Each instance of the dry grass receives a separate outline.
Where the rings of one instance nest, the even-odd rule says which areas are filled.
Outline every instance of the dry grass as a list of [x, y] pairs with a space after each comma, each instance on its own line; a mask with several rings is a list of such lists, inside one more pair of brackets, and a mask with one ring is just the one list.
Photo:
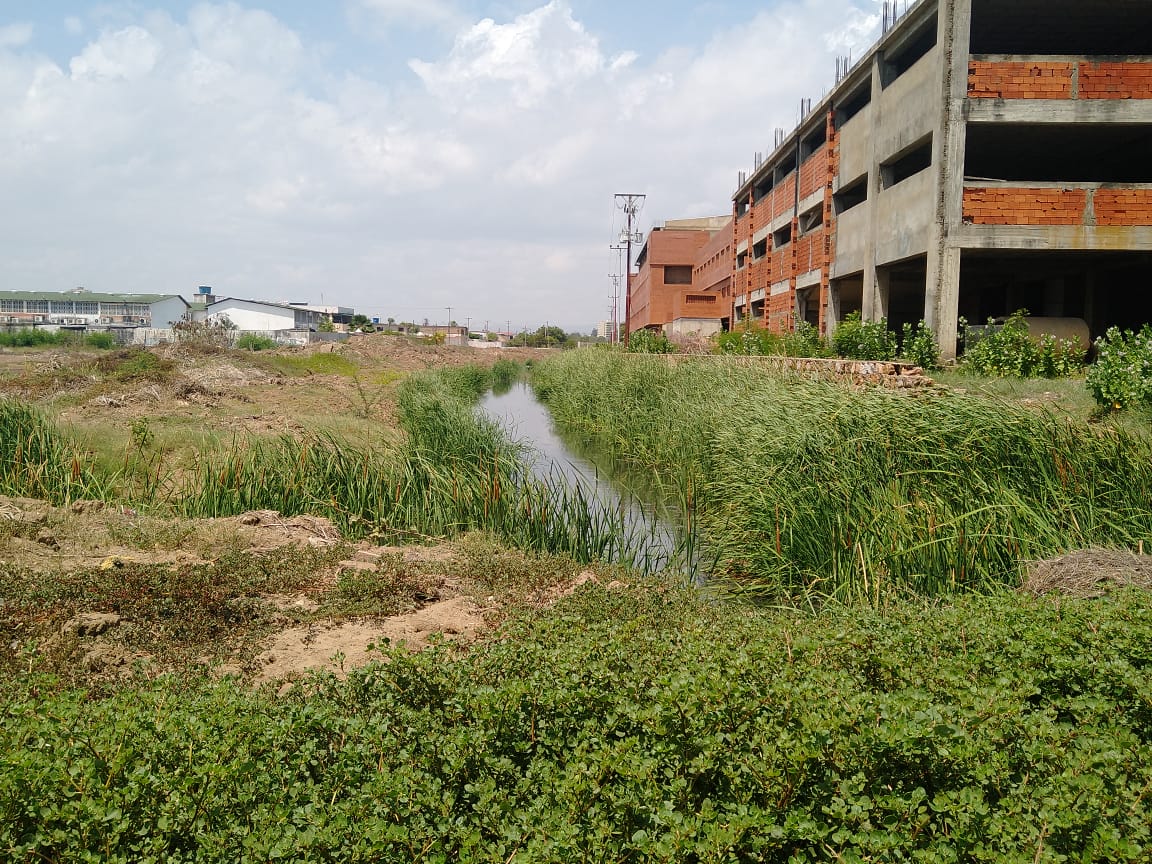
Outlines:
[[1055, 595], [1079, 599], [1098, 598], [1117, 588], [1134, 587], [1152, 591], [1152, 556], [1117, 550], [1099, 549], [1087, 549], [1033, 564], [1021, 590], [1038, 596]]

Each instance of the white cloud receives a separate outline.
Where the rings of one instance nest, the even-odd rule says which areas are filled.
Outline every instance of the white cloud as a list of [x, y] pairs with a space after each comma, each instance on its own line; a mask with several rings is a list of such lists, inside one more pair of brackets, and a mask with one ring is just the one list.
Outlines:
[[459, 25], [463, 20], [462, 13], [451, 0], [353, 0], [352, 10], [366, 13], [377, 25], [386, 30], [394, 28], [417, 29], [428, 27], [444, 28]]
[[[542, 318], [580, 326], [606, 317], [613, 192], [647, 191], [649, 221], [727, 212], [735, 176], [771, 141], [772, 128], [794, 124], [799, 100], [831, 84], [834, 55], [873, 36], [875, 0], [787, 0], [698, 45], [654, 56], [607, 51], [565, 0], [554, 0], [515, 17], [465, 23], [444, 55], [411, 62], [412, 79], [392, 82], [349, 72], [273, 15], [233, 3], [201, 4], [180, 21], [155, 12], [102, 31], [62, 68], [25, 47], [0, 53], [0, 198], [22, 206], [0, 209], [0, 286], [185, 292], [202, 283], [239, 296], [302, 299], [319, 295], [375, 313], [419, 321], [452, 304], [455, 315], [537, 326]], [[439, 19], [459, 14], [449, 3], [355, 0], [391, 22]]]
[[[571, 8], [564, 0], [552, 1], [503, 25], [486, 18], [458, 36], [449, 57], [438, 63], [413, 60], [411, 67], [435, 96], [458, 106], [474, 106], [482, 97], [485, 102], [510, 100], [518, 109], [533, 108], [549, 98], [556, 98], [600, 74], [609, 62], [601, 53], [598, 42], [573, 16]], [[627, 66], [627, 59], [623, 58], [620, 65]]]
[[79, 18], [74, 16], [69, 16], [64, 19], [64, 27], [66, 31], [73, 36], [77, 36], [83, 33], [84, 29], [83, 21]]
[[78, 57], [72, 59], [70, 65], [72, 78], [76, 80], [89, 79], [118, 79], [135, 80], [145, 77], [152, 71], [160, 57], [161, 48], [158, 42], [149, 32], [138, 26], [131, 26], [106, 35], [97, 41], [89, 44]]
[[0, 48], [19, 48], [29, 43], [34, 35], [34, 26], [29, 23], [15, 23], [0, 27]]

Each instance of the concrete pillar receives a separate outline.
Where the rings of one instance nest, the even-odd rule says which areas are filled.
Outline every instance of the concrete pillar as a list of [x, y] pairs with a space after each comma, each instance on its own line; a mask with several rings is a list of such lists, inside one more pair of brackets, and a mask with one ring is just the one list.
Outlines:
[[869, 169], [868, 180], [868, 202], [869, 214], [865, 250], [861, 312], [862, 321], [876, 321], [885, 316], [883, 312], [877, 312], [877, 308], [886, 308], [886, 296], [883, 303], [878, 302], [878, 283], [876, 263], [876, 252], [878, 224], [878, 215], [877, 199], [879, 195], [881, 182], [877, 151], [875, 146], [883, 120], [881, 108], [883, 91], [882, 80], [882, 68], [884, 59], [880, 51], [872, 59], [871, 78], [871, 129], [867, 143], [866, 156]]
[[937, 209], [928, 255], [925, 294], [925, 321], [937, 338], [943, 359], [952, 359], [955, 355], [960, 284], [961, 252], [955, 239], [962, 226], [966, 132], [965, 114], [970, 46], [972, 0], [939, 0], [938, 42], [940, 49], [941, 108], [933, 140], [933, 160], [936, 167]]

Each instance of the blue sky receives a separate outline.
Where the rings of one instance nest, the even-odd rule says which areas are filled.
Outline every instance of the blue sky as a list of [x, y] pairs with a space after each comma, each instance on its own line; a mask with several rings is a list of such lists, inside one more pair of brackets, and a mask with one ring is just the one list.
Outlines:
[[254, 3], [236, 2], [13, 0], [0, 6], [0, 198], [0, 289], [192, 292], [203, 283], [231, 296], [350, 304], [375, 315], [435, 321], [447, 316], [534, 326], [546, 320], [581, 329], [607, 317], [615, 191], [645, 191], [644, 228], [667, 219], [727, 213], [737, 171], [751, 168], [753, 151], [766, 149], [776, 126], [793, 126], [800, 97], [818, 98], [831, 81], [835, 56], [865, 50], [877, 34], [879, 0], [798, 0], [611, 3], [604, 0], [349, 0]]

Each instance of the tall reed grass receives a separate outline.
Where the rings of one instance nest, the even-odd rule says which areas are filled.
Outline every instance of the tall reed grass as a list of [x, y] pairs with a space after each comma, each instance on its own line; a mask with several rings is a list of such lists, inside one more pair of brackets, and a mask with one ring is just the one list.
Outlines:
[[670, 364], [664, 359], [575, 351], [549, 360], [534, 371], [533, 384], [560, 426], [602, 448], [610, 456], [652, 472], [673, 494], [693, 494], [704, 554], [715, 572], [748, 590], [771, 597], [821, 596], [878, 603], [900, 594], [938, 595], [1016, 585], [1024, 562], [1087, 546], [1135, 548], [1152, 544], [1152, 448], [1146, 440], [1108, 426], [1092, 426], [1009, 403], [955, 393], [901, 393], [818, 382], [737, 359], [712, 358]]
[[20, 402], [0, 400], [0, 492], [8, 495], [39, 498], [59, 504], [83, 498], [101, 498], [107, 495], [113, 480], [101, 476], [94, 471], [87, 456], [74, 446], [36, 409]]

